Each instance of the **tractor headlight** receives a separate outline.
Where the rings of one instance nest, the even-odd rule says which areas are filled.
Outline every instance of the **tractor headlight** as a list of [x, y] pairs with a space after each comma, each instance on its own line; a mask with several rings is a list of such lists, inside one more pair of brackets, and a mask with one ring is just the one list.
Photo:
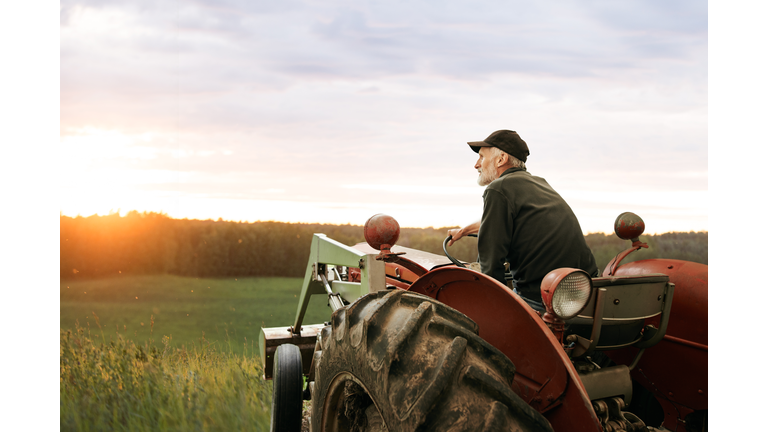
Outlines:
[[569, 268], [559, 268], [547, 274], [542, 281], [541, 286], [542, 299], [547, 311], [564, 320], [571, 319], [580, 313], [588, 303], [592, 292], [592, 281], [589, 275], [582, 270]]

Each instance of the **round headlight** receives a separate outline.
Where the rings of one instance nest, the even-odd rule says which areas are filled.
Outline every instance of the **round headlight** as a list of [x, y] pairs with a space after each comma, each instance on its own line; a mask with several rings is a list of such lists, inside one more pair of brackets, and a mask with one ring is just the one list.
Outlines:
[[575, 272], [566, 276], [557, 284], [552, 297], [552, 304], [553, 312], [559, 317], [566, 320], [574, 317], [583, 310], [589, 300], [592, 286], [590, 277], [586, 274], [582, 272]]

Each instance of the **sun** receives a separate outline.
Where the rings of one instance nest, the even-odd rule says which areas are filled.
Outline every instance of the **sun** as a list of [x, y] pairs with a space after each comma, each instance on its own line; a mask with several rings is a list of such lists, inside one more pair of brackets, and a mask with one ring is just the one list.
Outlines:
[[88, 127], [68, 131], [60, 137], [59, 155], [60, 175], [58, 180], [60, 208], [61, 213], [69, 216], [98, 214], [103, 216], [117, 209], [138, 210], [149, 208], [145, 201], [153, 198], [153, 191], [142, 190], [142, 185], [177, 182], [179, 177], [177, 173], [171, 171], [146, 169], [146, 162], [156, 158], [162, 150], [154, 146], [155, 134], [147, 133], [129, 135], [117, 130], [108, 130]]

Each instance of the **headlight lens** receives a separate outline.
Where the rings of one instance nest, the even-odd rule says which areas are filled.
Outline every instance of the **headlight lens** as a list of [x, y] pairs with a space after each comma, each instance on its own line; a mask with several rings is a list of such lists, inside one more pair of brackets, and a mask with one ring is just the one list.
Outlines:
[[565, 320], [575, 317], [584, 308], [588, 301], [591, 293], [591, 279], [584, 273], [578, 271], [567, 276], [557, 285], [552, 298], [552, 305], [554, 313], [559, 317]]

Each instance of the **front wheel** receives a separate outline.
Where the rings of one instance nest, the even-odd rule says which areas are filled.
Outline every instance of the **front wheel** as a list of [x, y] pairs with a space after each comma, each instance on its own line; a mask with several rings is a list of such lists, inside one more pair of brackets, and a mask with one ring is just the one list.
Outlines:
[[315, 356], [315, 380], [312, 398], [312, 428], [313, 432], [332, 431], [485, 431], [508, 430], [531, 431], [552, 431], [549, 422], [512, 391], [511, 386], [515, 371], [514, 365], [505, 355], [479, 337], [477, 325], [463, 314], [428, 297], [400, 290], [370, 294], [333, 314], [331, 325], [322, 330], [320, 337], [322, 351]]
[[277, 347], [274, 358], [273, 381], [273, 393], [270, 432], [300, 432], [301, 428], [303, 399], [303, 379], [302, 362], [300, 350], [296, 345], [284, 344]]

